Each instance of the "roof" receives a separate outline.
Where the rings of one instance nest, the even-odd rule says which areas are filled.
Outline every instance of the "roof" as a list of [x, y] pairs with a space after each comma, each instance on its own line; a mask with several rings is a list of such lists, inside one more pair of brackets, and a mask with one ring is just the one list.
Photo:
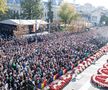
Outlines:
[[41, 20], [26, 20], [14, 19], [8, 19], [10, 20], [6, 20], [0, 21], [0, 23], [4, 24], [15, 25], [28, 25], [41, 24], [49, 24], [45, 21]]

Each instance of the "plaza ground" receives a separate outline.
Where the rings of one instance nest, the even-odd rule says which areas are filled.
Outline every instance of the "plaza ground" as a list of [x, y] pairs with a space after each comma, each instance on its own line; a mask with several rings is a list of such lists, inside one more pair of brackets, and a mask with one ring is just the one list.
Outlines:
[[91, 84], [90, 80], [92, 75], [97, 73], [97, 70], [102, 67], [103, 67], [103, 64], [105, 64], [107, 59], [108, 59], [108, 53], [104, 55], [99, 59], [97, 60], [95, 64], [93, 64], [86, 69], [80, 74], [78, 75], [76, 81], [70, 81], [70, 82], [67, 86], [62, 89], [65, 90], [104, 90], [102, 89], [97, 88]]

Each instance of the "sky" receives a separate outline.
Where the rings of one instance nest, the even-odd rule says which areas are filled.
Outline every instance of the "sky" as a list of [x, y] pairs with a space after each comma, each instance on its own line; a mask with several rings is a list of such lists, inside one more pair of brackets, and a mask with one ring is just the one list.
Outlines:
[[[75, 2], [82, 5], [86, 3], [89, 3], [96, 7], [101, 6], [103, 6], [108, 9], [108, 0], [75, 0]], [[68, 0], [66, 1], [73, 2], [73, 0], [72, 0]]]
[[[101, 6], [102, 6], [108, 9], [108, 0], [76, 0], [74, 1], [78, 4], [84, 5], [82, 4], [89, 3], [96, 7]], [[72, 2], [75, 0], [68, 0], [66, 1]], [[48, 0], [43, 0], [46, 1]]]

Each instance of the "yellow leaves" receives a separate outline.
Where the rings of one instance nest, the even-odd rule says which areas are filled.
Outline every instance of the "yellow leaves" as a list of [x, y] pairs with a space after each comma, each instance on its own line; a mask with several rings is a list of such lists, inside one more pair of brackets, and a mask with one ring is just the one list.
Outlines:
[[7, 12], [6, 0], [0, 0], [0, 12], [5, 13], [6, 10]]
[[75, 12], [75, 9], [73, 5], [68, 3], [65, 3], [61, 5], [60, 9], [65, 10], [67, 10], [71, 12]]
[[63, 22], [64, 21], [66, 25], [68, 22], [68, 24], [73, 20], [75, 20], [78, 16], [78, 15], [73, 5], [68, 3], [63, 3], [60, 8], [59, 15]]

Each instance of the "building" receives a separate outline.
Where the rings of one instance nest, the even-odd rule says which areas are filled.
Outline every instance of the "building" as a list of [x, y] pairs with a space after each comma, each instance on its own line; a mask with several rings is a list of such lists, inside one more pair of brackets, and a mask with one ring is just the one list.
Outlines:
[[6, 20], [0, 21], [0, 26], [1, 30], [0, 28], [0, 34], [3, 35], [10, 36], [14, 36], [12, 35], [19, 37], [20, 36], [29, 34], [34, 33], [38, 30], [39, 30], [39, 28], [43, 26], [43, 27], [47, 25], [48, 23], [42, 20], [28, 20], [14, 19], [8, 19], [10, 20]]
[[[97, 8], [88, 3], [84, 5], [74, 4], [74, 5], [79, 14], [86, 20], [88, 21], [94, 25], [99, 25], [100, 24], [101, 16], [105, 14], [106, 16], [106, 14], [108, 11], [108, 10], [103, 7], [97, 7]], [[107, 13], [107, 15], [108, 15], [108, 14]]]
[[[52, 9], [54, 18], [52, 19], [55, 21], [60, 19], [58, 13], [59, 15], [59, 11], [60, 5], [64, 0], [52, 0]], [[44, 1], [42, 2], [43, 4], [43, 19], [46, 20], [48, 19], [47, 12], [48, 14], [48, 1]]]
[[[99, 25], [101, 17], [103, 14], [108, 15], [108, 10], [103, 7], [97, 7], [97, 8], [88, 3], [87, 3], [84, 5], [75, 4], [75, 1], [73, 0], [73, 1], [72, 5], [76, 8], [77, 12], [83, 17], [83, 20], [84, 18], [86, 22], [87, 21], [93, 24], [94, 25]], [[60, 20], [59, 15], [58, 16], [59, 12], [59, 9], [61, 4], [65, 2], [67, 2], [67, 0], [52, 0], [53, 4], [52, 2], [52, 10], [54, 13], [54, 20]], [[45, 21], [48, 17], [47, 16], [47, 14], [48, 10], [47, 5], [48, 2], [43, 2], [44, 10], [44, 17], [43, 17]]]
[[[100, 21], [102, 15], [104, 14], [108, 16], [108, 10], [103, 7], [99, 7], [97, 8], [88, 3], [84, 5], [75, 4], [75, 0], [73, 0], [72, 6], [73, 5], [74, 5], [78, 13], [87, 21], [88, 21], [93, 24], [98, 25]], [[59, 12], [59, 9], [61, 4], [65, 2], [67, 2], [67, 0], [52, 0], [52, 6], [53, 16], [54, 16], [53, 20], [56, 21], [60, 20], [59, 15], [58, 16]], [[7, 3], [9, 7], [9, 9], [14, 10], [12, 11], [16, 12], [20, 13], [21, 8], [20, 5], [20, 0], [8, 0]], [[41, 19], [46, 20], [48, 19], [48, 14], [47, 16], [48, 10], [48, 1], [43, 1], [45, 0], [42, 1], [43, 11], [43, 18]]]
[[90, 18], [91, 23], [95, 25], [99, 25], [100, 23], [101, 17], [104, 13], [104, 11], [100, 9], [95, 9], [97, 10], [92, 11]]
[[[20, 13], [21, 8], [20, 4], [20, 0], [7, 0], [7, 4], [10, 10], [14, 11], [12, 12], [16, 12]], [[65, 0], [52, 0], [52, 9], [54, 17], [54, 20], [58, 20], [59, 19], [58, 15], [58, 11], [61, 3], [63, 3], [61, 2]], [[43, 13], [43, 20], [47, 20], [48, 19], [47, 15], [48, 11], [48, 7], [47, 4], [48, 6], [48, 1], [43, 1], [45, 0], [42, 1]]]

